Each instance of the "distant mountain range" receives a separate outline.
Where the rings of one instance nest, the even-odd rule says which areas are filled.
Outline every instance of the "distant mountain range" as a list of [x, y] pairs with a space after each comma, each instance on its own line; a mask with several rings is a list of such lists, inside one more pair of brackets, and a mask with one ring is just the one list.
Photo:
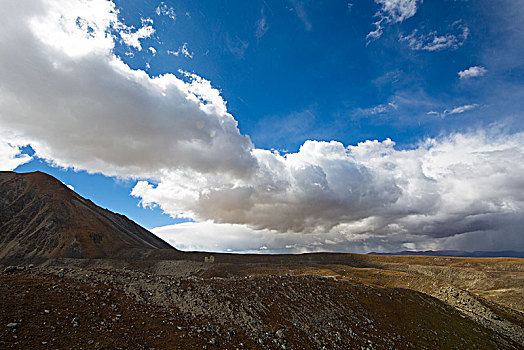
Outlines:
[[372, 252], [367, 254], [374, 255], [404, 255], [427, 256], [457, 257], [466, 257], [489, 258], [499, 257], [514, 258], [524, 258], [524, 252], [510, 251], [476, 251], [472, 252], [456, 250], [427, 250], [425, 251], [405, 251], [386, 253], [382, 253]]
[[52, 176], [39, 172], [21, 174], [12, 172], [0, 172], [0, 259], [9, 260], [21, 259], [70, 257], [79, 258], [109, 258], [130, 256], [133, 252], [163, 249], [175, 251], [170, 245], [126, 217], [102, 208], [77, 194]]

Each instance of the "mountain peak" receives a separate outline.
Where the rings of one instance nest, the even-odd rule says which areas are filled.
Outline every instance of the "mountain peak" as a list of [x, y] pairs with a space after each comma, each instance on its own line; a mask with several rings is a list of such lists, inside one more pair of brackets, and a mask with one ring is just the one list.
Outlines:
[[99, 258], [124, 257], [138, 250], [173, 249], [171, 246], [142, 227], [123, 216], [99, 207], [70, 189], [60, 181], [48, 174], [39, 171], [28, 173], [0, 172], [0, 259], [48, 258], [53, 257]]

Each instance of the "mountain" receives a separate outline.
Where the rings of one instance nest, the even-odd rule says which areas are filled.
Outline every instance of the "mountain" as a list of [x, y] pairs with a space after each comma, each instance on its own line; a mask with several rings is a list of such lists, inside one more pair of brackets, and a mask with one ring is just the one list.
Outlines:
[[133, 252], [166, 249], [176, 251], [173, 247], [124, 216], [99, 207], [89, 200], [80, 196], [54, 177], [41, 172], [26, 173], [0, 172], [0, 259], [9, 260], [22, 259], [72, 257], [79, 258], [106, 258], [130, 256]]
[[425, 256], [431, 256], [454, 257], [461, 257], [484, 258], [495, 258], [499, 257], [514, 258], [524, 258], [524, 252], [512, 251], [474, 251], [472, 252], [456, 250], [428, 250], [424, 251], [405, 251], [386, 253], [382, 253], [372, 252], [367, 254], [374, 255], [402, 255]]

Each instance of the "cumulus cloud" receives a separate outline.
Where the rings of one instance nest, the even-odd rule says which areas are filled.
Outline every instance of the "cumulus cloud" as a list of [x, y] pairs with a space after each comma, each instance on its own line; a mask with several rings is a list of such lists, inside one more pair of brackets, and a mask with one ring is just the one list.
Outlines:
[[460, 78], [461, 79], [466, 79], [483, 76], [487, 73], [487, 69], [481, 66], [473, 66], [465, 70], [457, 72]]
[[467, 39], [469, 35], [469, 28], [460, 22], [456, 22], [450, 26], [453, 31], [444, 35], [439, 35], [436, 31], [432, 31], [426, 34], [419, 34], [417, 28], [410, 34], [406, 36], [400, 35], [399, 40], [401, 42], [406, 42], [411, 50], [438, 51], [449, 49], [458, 49]]
[[[285, 166], [272, 176], [288, 183], [272, 193], [254, 188], [251, 196], [269, 196], [264, 204], [260, 199], [242, 202], [239, 206], [251, 202], [252, 208], [228, 208], [238, 216], [241, 211], [248, 212], [243, 223], [232, 225], [217, 225], [221, 235], [211, 237], [217, 224], [207, 223], [203, 226], [192, 222], [183, 227], [166, 227], [162, 229], [163, 238], [180, 243], [177, 239], [186, 239], [182, 245], [188, 249], [247, 251], [255, 252], [264, 244], [267, 252], [344, 251], [368, 252], [407, 249], [463, 249], [467, 250], [514, 249], [523, 245], [520, 228], [523, 223], [524, 196], [520, 190], [524, 184], [524, 134], [511, 135], [474, 133], [453, 135], [439, 139], [430, 139], [410, 150], [396, 150], [392, 141], [376, 142], [369, 141], [348, 147], [333, 143], [316, 143], [316, 152], [303, 150], [290, 156], [295, 162], [298, 156], [311, 165], [301, 171], [309, 173], [304, 176], [295, 175]], [[204, 239], [195, 243], [183, 237], [185, 231]], [[171, 196], [165, 190], [166, 180], [160, 183], [167, 202]], [[250, 240], [241, 241], [243, 235], [249, 235]], [[301, 226], [299, 221], [306, 222], [308, 226]], [[308, 178], [306, 183], [299, 181]], [[222, 234], [228, 238], [221, 239]]]
[[255, 165], [250, 138], [239, 134], [236, 120], [227, 112], [225, 102], [208, 81], [199, 77], [188, 76], [182, 79], [172, 74], [151, 77], [143, 71], [131, 69], [113, 54], [113, 47], [121, 25], [114, 3], [101, 1], [26, 1], [22, 4], [15, 1], [7, 1], [0, 16], [5, 24], [0, 37], [0, 91], [1, 97], [0, 126], [8, 132], [16, 132], [28, 140], [38, 156], [59, 165], [119, 176], [152, 176], [171, 167], [188, 167], [204, 172], [223, 171], [227, 173], [245, 174]]
[[[144, 25], [137, 30], [133, 31], [134, 28], [130, 27], [125, 27], [121, 29], [119, 33], [122, 39], [127, 46], [133, 47], [140, 51], [143, 49], [140, 42], [141, 39], [149, 38], [155, 32], [154, 28], [150, 25]], [[117, 21], [113, 23], [118, 23]]]
[[28, 162], [33, 158], [26, 154], [22, 154], [20, 148], [16, 145], [14, 145], [6, 141], [7, 137], [3, 137], [0, 133], [0, 171], [11, 171], [17, 168], [18, 166]]
[[[297, 153], [284, 155], [262, 150], [255, 150], [259, 168], [256, 174], [248, 181], [223, 182], [217, 177], [200, 177], [195, 180], [195, 174], [170, 173], [155, 186], [144, 181], [138, 183], [133, 192], [146, 205], [156, 204], [170, 214], [246, 226], [253, 230], [264, 230], [296, 247], [298, 242], [288, 239], [297, 233], [308, 233], [307, 237], [324, 249], [332, 250], [367, 246], [372, 250], [396, 246], [397, 249], [408, 243], [425, 249], [464, 234], [481, 234], [516, 235], [512, 227], [523, 222], [524, 196], [517, 189], [524, 186], [524, 134], [490, 136], [483, 134], [458, 134], [440, 139], [430, 139], [411, 150], [396, 150], [393, 141], [369, 141], [346, 147], [337, 142], [307, 141]], [[338, 245], [329, 245], [322, 240], [327, 238]], [[302, 249], [312, 249], [311, 245], [301, 244]]]
[[[493, 242], [496, 237], [509, 244], [523, 243], [518, 233], [524, 222], [524, 134], [490, 135], [479, 133], [459, 134], [428, 140], [411, 149], [397, 150], [392, 140], [369, 141], [347, 146], [339, 142], [306, 141], [296, 153], [285, 154], [256, 148], [247, 136], [241, 134], [220, 93], [204, 78], [184, 71], [152, 77], [143, 71], [130, 68], [112, 51], [123, 27], [113, 3], [102, 0], [86, 2], [78, 0], [16, 1], [6, 1], [0, 16], [5, 29], [0, 32], [0, 130], [18, 138], [0, 145], [0, 157], [18, 163], [20, 145], [30, 144], [36, 155], [57, 165], [112, 175], [140, 178], [132, 192], [144, 206], [157, 206], [172, 216], [189, 217], [203, 222], [155, 230], [189, 249], [201, 247], [187, 240], [189, 230], [198, 228], [199, 237], [215, 245], [211, 250], [289, 251], [344, 250], [392, 250], [402, 246], [432, 248], [474, 241], [483, 236], [485, 244], [502, 246], [507, 243]], [[459, 114], [473, 108], [466, 105], [453, 109]]]
[[416, 14], [418, 5], [423, 0], [375, 0], [376, 4], [380, 5], [380, 8], [375, 15], [378, 19], [374, 24], [376, 29], [368, 34], [366, 38], [369, 40], [377, 40], [383, 33], [384, 25], [392, 23], [400, 23]]

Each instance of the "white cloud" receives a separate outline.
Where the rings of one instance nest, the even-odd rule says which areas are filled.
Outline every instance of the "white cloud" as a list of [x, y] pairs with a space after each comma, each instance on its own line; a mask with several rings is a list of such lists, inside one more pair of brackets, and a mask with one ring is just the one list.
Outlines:
[[226, 45], [229, 51], [238, 59], [243, 59], [245, 51], [247, 50], [249, 46], [248, 42], [243, 40], [237, 35], [234, 36], [236, 37], [230, 37], [229, 34], [226, 34]]
[[[163, 2], [161, 2], [157, 7], [155, 11], [158, 16], [163, 15], [163, 16], [167, 16], [173, 20], [173, 21], [176, 20], [176, 14], [173, 7], [171, 7], [167, 5]], [[187, 11], [186, 14], [187, 16]]]
[[193, 55], [190, 51], [189, 53], [188, 45], [189, 44], [185, 43], [180, 47], [179, 47], [177, 51], [168, 50], [167, 53], [171, 55], [178, 56], [181, 54], [185, 57], [188, 58], [192, 59], [193, 57]]
[[435, 111], [431, 111], [427, 112], [427, 115], [435, 115], [443, 118], [447, 116], [448, 115], [461, 114], [472, 110], [477, 108], [479, 104], [468, 104], [466, 105], [458, 106], [451, 109], [446, 109], [442, 112], [440, 113]]
[[18, 167], [18, 166], [28, 162], [33, 158], [26, 154], [22, 154], [20, 148], [16, 145], [7, 142], [6, 137], [0, 137], [0, 171], [11, 171]]
[[264, 12], [263, 8], [262, 8], [260, 17], [255, 24], [255, 37], [259, 39], [264, 36], [267, 31], [269, 30], [269, 26], [267, 23], [267, 18]]
[[[284, 155], [254, 147], [248, 136], [240, 135], [236, 120], [228, 113], [226, 103], [209, 81], [187, 72], [151, 77], [143, 71], [130, 68], [112, 53], [116, 37], [109, 33], [122, 27], [113, 3], [105, 1], [6, 1], [0, 17], [5, 29], [0, 33], [0, 94], [2, 101], [0, 112], [0, 131], [20, 137], [0, 147], [4, 158], [12, 161], [19, 153], [17, 146], [30, 144], [36, 155], [57, 165], [117, 176], [140, 177], [132, 193], [145, 205], [157, 205], [172, 216], [187, 216], [207, 223], [174, 227], [187, 233], [174, 235], [184, 248], [216, 242], [217, 249], [278, 251], [349, 250], [395, 249], [408, 243], [418, 247], [443, 247], [447, 245], [473, 243], [481, 236], [486, 247], [523, 244], [521, 230], [524, 218], [524, 134], [458, 134], [427, 141], [410, 150], [397, 150], [393, 141], [366, 141], [354, 146], [345, 146], [338, 142], [305, 141], [298, 152]], [[200, 227], [199, 236], [206, 242], [188, 241], [188, 229]], [[453, 109], [458, 113], [472, 108], [467, 105]]]
[[451, 27], [456, 33], [448, 33], [444, 35], [438, 35], [437, 31], [432, 31], [427, 34], [418, 34], [418, 30], [416, 29], [410, 34], [406, 36], [401, 35], [399, 38], [399, 42], [406, 42], [412, 50], [439, 51], [447, 49], [457, 49], [464, 44], [469, 35], [469, 28], [460, 22], [455, 22]]
[[[3, 20], [12, 15], [23, 21], [18, 28], [11, 24], [5, 28], [2, 43], [11, 46], [15, 46], [14, 39], [18, 37], [22, 39], [32, 36], [32, 40], [38, 39], [41, 48], [42, 44], [49, 49], [53, 49], [71, 58], [84, 56], [90, 54], [101, 54], [113, 48], [114, 44], [114, 37], [105, 29], [117, 25], [124, 30], [125, 26], [117, 21], [117, 10], [112, 2], [93, 1], [89, 2], [85, 1], [81, 2], [77, 1], [67, 2], [52, 0], [46, 3], [44, 8], [38, 12], [38, 2], [27, 0], [21, 8], [26, 9], [27, 13], [23, 15], [19, 14], [20, 10], [7, 10], [13, 7], [13, 1], [5, 2], [5, 11], [1, 11]], [[66, 14], [75, 12], [80, 15], [75, 17]], [[4, 36], [11, 34], [11, 38]]]
[[186, 57], [191, 59], [193, 58], [193, 54], [189, 52], [187, 43], [184, 43], [182, 47], [180, 49], [179, 47], [179, 52], [180, 52]]
[[359, 108], [355, 111], [356, 115], [369, 116], [380, 114], [383, 114], [392, 110], [396, 110], [398, 109], [398, 105], [394, 102], [390, 102], [386, 104], [381, 104], [368, 108], [364, 108], [366, 109]]
[[461, 79], [466, 79], [483, 76], [487, 73], [487, 69], [483, 67], [479, 66], [473, 66], [465, 70], [457, 72], [460, 78]]
[[142, 25], [144, 25], [148, 24], [153, 25], [154, 22], [153, 19], [152, 19], [148, 17], [145, 18], [141, 17], [141, 21]]
[[215, 224], [211, 222], [205, 222], [197, 223], [190, 222], [179, 224], [159, 227], [152, 230], [153, 233], [179, 249], [187, 251], [241, 252], [257, 252], [262, 245], [268, 245], [273, 237], [273, 235], [269, 230], [261, 231], [254, 231], [245, 226], [240, 225], [220, 224]]
[[148, 50], [154, 55], [152, 56], [156, 55], [157, 51], [154, 47], [149, 47]]
[[75, 190], [74, 186], [73, 186], [69, 184], [64, 183], [66, 182], [62, 182], [63, 184], [71, 190], [73, 191]]
[[120, 35], [125, 44], [131, 47], [133, 47], [140, 51], [143, 49], [140, 42], [141, 39], [149, 38], [155, 32], [154, 28], [150, 25], [144, 25], [134, 32], [131, 30], [135, 29], [131, 27], [126, 27], [120, 31]]
[[311, 252], [332, 251], [365, 253], [374, 250], [383, 250], [387, 247], [397, 247], [398, 245], [381, 242], [373, 242], [372, 236], [360, 235], [352, 236], [334, 230], [327, 232], [306, 235], [292, 232], [282, 233], [275, 231], [253, 229], [245, 225], [231, 224], [219, 224], [207, 221], [205, 222], [190, 222], [154, 228], [153, 233], [179, 249], [186, 251], [198, 251], [244, 253], [260, 253], [265, 254], [284, 253], [293, 254]]
[[[459, 235], [491, 232], [502, 237], [514, 233], [510, 226], [523, 221], [524, 197], [517, 189], [524, 185], [524, 134], [487, 136], [483, 134], [457, 134], [443, 139], [431, 139], [411, 150], [396, 151], [393, 141], [369, 141], [346, 147], [337, 142], [306, 141], [299, 152], [283, 156], [263, 150], [255, 150], [258, 166], [257, 172], [247, 180], [224, 181], [217, 175], [199, 176], [195, 173], [173, 172], [161, 179], [156, 187], [146, 182], [139, 182], [131, 194], [141, 198], [143, 205], [156, 203], [165, 211], [171, 214], [240, 225], [242, 229], [261, 230], [267, 235], [279, 237], [283, 243], [280, 247], [296, 244], [303, 249], [312, 249], [309, 239], [315, 242], [321, 241], [320, 249], [378, 249], [386, 246], [400, 248], [403, 243], [413, 243], [420, 247], [431, 247]], [[296, 233], [305, 233], [309, 243], [300, 244], [292, 239]], [[338, 244], [328, 246], [320, 239], [328, 239]], [[255, 241], [245, 248], [254, 249], [260, 245]]]
[[384, 113], [388, 110], [388, 106], [383, 104], [382, 104], [370, 108], [364, 111], [365, 114], [373, 115], [378, 114]]
[[478, 105], [476, 104], [468, 104], [470, 105], [465, 105], [456, 107], [449, 111], [448, 110], [444, 111], [444, 114], [448, 115], [459, 114], [472, 110], [478, 107]]
[[[131, 69], [112, 53], [116, 37], [109, 33], [122, 27], [113, 3], [105, 1], [36, 1], [7, 1], [0, 15], [4, 27], [0, 34], [0, 93], [2, 100], [0, 115], [0, 128], [7, 133], [17, 133], [31, 144], [37, 155], [58, 165], [119, 176], [153, 176], [172, 167], [189, 167], [203, 172], [220, 171], [243, 174], [255, 165], [250, 139], [240, 134], [235, 120], [227, 111], [224, 101], [205, 79], [189, 77], [185, 82], [171, 73], [151, 78], [145, 71]], [[32, 50], [20, 50], [29, 46]]]
[[304, 1], [292, 0], [292, 3], [294, 11], [299, 20], [301, 21], [304, 26], [305, 31], [311, 31], [312, 27], [312, 25], [310, 21], [307, 13], [304, 6]]
[[362, 245], [356, 244], [352, 245], [351, 241], [339, 235], [328, 232], [320, 234], [282, 233], [269, 230], [255, 230], [245, 225], [229, 224], [219, 224], [207, 221], [205, 222], [190, 222], [154, 228], [153, 233], [179, 249], [186, 251], [200, 251], [246, 253], [300, 253], [320, 251], [325, 251], [327, 246], [331, 247], [333, 251], [351, 251], [366, 252], [371, 250], [362, 249]]
[[421, 0], [375, 0], [376, 4], [380, 5], [380, 8], [374, 17], [378, 17], [378, 21], [374, 23], [376, 29], [368, 34], [366, 38], [369, 40], [376, 40], [383, 34], [384, 24], [395, 23], [400, 23], [416, 14], [418, 3], [423, 1]]

